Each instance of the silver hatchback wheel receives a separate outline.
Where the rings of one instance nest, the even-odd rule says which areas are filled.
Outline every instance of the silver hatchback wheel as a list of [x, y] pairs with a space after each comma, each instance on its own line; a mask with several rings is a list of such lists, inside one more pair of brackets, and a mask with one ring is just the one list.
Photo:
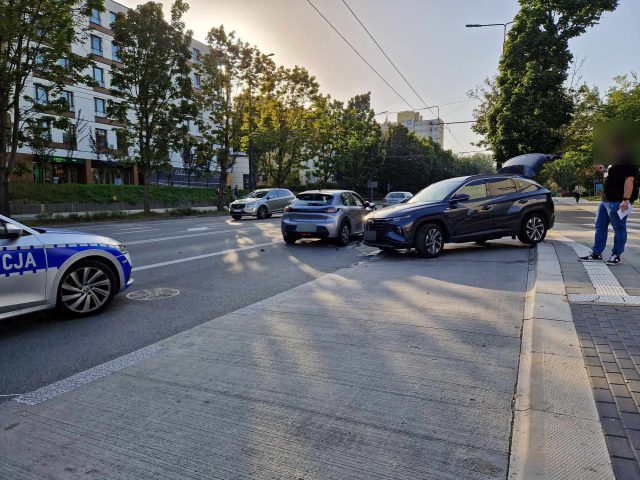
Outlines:
[[345, 220], [341, 225], [338, 233], [337, 242], [340, 245], [345, 246], [349, 244], [351, 237], [351, 232], [349, 224]]
[[93, 313], [101, 309], [107, 305], [113, 296], [114, 285], [113, 276], [106, 266], [104, 266], [97, 262], [93, 262], [73, 267], [70, 271], [66, 273], [60, 285], [59, 294], [59, 305], [64, 309], [71, 313], [81, 315]]

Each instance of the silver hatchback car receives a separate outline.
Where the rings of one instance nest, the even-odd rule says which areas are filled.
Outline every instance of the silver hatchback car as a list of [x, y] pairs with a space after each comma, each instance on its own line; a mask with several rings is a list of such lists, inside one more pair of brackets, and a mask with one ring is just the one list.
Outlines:
[[295, 199], [295, 195], [289, 189], [283, 189], [269, 188], [255, 190], [246, 196], [231, 203], [229, 207], [231, 216], [235, 220], [239, 220], [244, 216], [254, 216], [260, 219], [268, 218], [274, 213], [279, 213], [283, 212], [285, 207]]
[[297, 197], [289, 206], [285, 208], [281, 223], [281, 229], [285, 242], [291, 244], [302, 238], [326, 238], [335, 239], [340, 246], [348, 244], [352, 235], [359, 235], [363, 233], [365, 215], [374, 209], [375, 205], [364, 200], [356, 192], [344, 190], [314, 190], [300, 193]]

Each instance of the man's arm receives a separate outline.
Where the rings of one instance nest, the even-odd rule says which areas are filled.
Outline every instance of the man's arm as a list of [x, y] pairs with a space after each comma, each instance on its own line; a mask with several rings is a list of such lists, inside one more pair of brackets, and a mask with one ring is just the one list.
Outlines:
[[626, 177], [624, 185], [623, 201], [620, 206], [622, 211], [627, 211], [629, 204], [629, 200], [631, 197], [633, 191], [634, 181], [634, 177]]

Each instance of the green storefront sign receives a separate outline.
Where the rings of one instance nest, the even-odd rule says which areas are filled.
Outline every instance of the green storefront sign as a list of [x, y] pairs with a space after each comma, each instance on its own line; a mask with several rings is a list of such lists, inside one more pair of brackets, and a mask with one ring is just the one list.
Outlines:
[[70, 158], [59, 156], [51, 156], [51, 162], [56, 163], [67, 163], [82, 164], [86, 163], [84, 159]]

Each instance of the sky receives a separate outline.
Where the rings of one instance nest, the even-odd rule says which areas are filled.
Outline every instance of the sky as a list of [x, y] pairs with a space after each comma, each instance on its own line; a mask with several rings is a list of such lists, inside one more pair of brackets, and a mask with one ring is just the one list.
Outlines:
[[[501, 23], [511, 21], [518, 9], [517, 0], [345, 0], [428, 105], [440, 105], [440, 117], [446, 122], [471, 120], [475, 101], [469, 99], [466, 93], [496, 73], [503, 40], [503, 27], [465, 28], [467, 23]], [[209, 28], [223, 24], [227, 30], [235, 30], [238, 36], [266, 53], [273, 53], [276, 63], [290, 67], [296, 65], [304, 66], [318, 79], [322, 92], [342, 100], [370, 91], [375, 112], [393, 112], [410, 109], [344, 42], [305, 0], [189, 0], [190, 9], [184, 20], [197, 40], [204, 41]], [[569, 45], [575, 58], [584, 61], [580, 74], [585, 83], [598, 86], [604, 93], [612, 85], [614, 76], [640, 70], [640, 29], [636, 26], [640, 15], [640, 0], [620, 0], [617, 10], [603, 15], [599, 23]], [[341, 0], [310, 0], [413, 108], [425, 106], [384, 57]], [[472, 144], [480, 138], [471, 131], [471, 124], [458, 124], [445, 131], [445, 147], [458, 152], [473, 152], [481, 150]], [[135, 0], [119, 0], [130, 8], [142, 2]], [[424, 118], [435, 118], [428, 110], [423, 113]], [[386, 120], [384, 114], [377, 117], [380, 122]], [[171, 2], [162, 0], [167, 8]], [[396, 120], [392, 113], [388, 119]]]

